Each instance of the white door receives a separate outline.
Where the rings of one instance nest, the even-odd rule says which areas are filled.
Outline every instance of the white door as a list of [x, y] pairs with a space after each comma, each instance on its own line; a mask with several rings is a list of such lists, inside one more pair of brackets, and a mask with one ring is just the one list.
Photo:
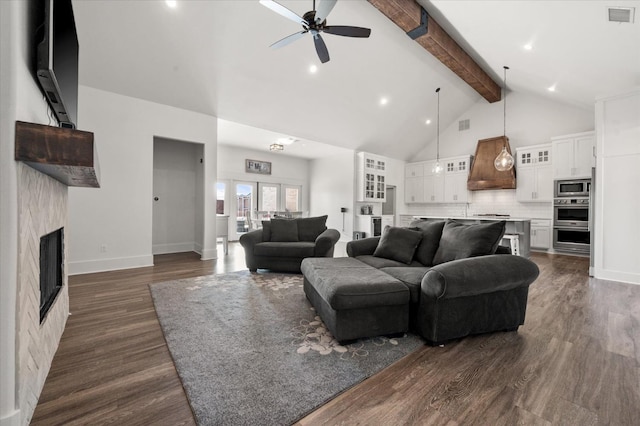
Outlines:
[[153, 170], [152, 219], [152, 254], [160, 254], [193, 251], [202, 241], [202, 233], [196, 233], [196, 229], [203, 229], [203, 218], [196, 214], [196, 207], [203, 204], [202, 193], [196, 188], [204, 184], [201, 180], [203, 175], [199, 169], [202, 165], [199, 161], [203, 153], [203, 145], [199, 144], [154, 138]]
[[232, 229], [233, 239], [236, 240], [243, 234], [249, 231], [251, 227], [251, 218], [256, 209], [256, 182], [234, 182], [233, 210], [230, 215], [229, 221], [233, 224]]

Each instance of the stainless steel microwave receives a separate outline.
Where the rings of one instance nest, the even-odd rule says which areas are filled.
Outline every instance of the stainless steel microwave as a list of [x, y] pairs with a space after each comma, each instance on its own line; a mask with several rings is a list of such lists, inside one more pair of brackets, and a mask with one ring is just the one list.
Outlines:
[[556, 180], [554, 187], [554, 195], [556, 198], [563, 197], [588, 197], [589, 195], [591, 183], [591, 179], [580, 179], [576, 180]]

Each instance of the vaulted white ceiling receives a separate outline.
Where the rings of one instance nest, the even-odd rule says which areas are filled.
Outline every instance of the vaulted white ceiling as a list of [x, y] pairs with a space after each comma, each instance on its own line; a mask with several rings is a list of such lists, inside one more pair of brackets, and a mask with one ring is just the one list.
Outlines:
[[[441, 86], [441, 127], [451, 123], [475, 103], [486, 101], [365, 0], [340, 0], [327, 19], [330, 24], [370, 27], [373, 31], [369, 40], [325, 35], [331, 61], [320, 65], [310, 35], [276, 51], [268, 45], [300, 29], [297, 25], [252, 0], [179, 0], [176, 9], [168, 8], [164, 1], [134, 0], [74, 0], [80, 47], [80, 84], [216, 116], [231, 122], [220, 126], [219, 142], [267, 149], [264, 138], [280, 135], [346, 148], [365, 150], [405, 160], [423, 149], [427, 142], [435, 139], [436, 88]], [[640, 7], [640, 1], [485, 1], [419, 0], [425, 8], [499, 82], [502, 78], [502, 65], [510, 65], [509, 90], [534, 93], [586, 109], [593, 109], [595, 97], [640, 85], [640, 24], [608, 23], [606, 6]], [[280, 2], [300, 15], [311, 9], [312, 0]], [[309, 158], [316, 155], [309, 149], [287, 153]], [[259, 137], [253, 127], [270, 131]], [[319, 67], [314, 75], [308, 71], [313, 63]], [[534, 47], [529, 52], [522, 47], [529, 42]], [[388, 97], [387, 105], [380, 105], [380, 97]], [[554, 84], [556, 92], [546, 90]]]

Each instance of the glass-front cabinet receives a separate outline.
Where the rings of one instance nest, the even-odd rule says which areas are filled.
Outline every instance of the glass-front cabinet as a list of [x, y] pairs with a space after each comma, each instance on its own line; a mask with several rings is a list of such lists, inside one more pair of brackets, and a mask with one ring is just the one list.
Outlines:
[[386, 199], [386, 158], [365, 152], [359, 152], [356, 154], [357, 168], [357, 179], [358, 183], [357, 194], [357, 201], [362, 202], [384, 202]]

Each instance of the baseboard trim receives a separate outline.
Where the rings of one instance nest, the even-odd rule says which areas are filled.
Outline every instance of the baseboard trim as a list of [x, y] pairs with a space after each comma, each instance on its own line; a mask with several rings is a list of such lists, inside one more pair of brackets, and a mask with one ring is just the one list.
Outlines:
[[593, 270], [594, 277], [598, 279], [623, 282], [630, 284], [640, 285], [640, 274], [623, 272], [607, 270], [595, 267]]
[[181, 243], [155, 244], [152, 247], [152, 251], [153, 255], [157, 255], [195, 251], [196, 244], [193, 242], [183, 242]]
[[138, 256], [118, 258], [105, 259], [85, 261], [69, 262], [68, 265], [69, 268], [68, 275], [75, 275], [108, 271], [128, 269], [153, 266], [153, 255], [147, 255], [143, 256]]

